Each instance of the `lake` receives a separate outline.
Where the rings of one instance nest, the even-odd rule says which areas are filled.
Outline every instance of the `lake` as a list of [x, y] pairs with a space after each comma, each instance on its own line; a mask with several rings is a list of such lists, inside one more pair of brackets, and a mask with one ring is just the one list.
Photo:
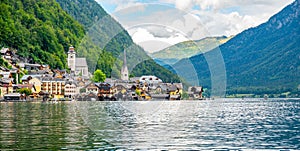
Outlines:
[[188, 150], [192, 149], [197, 150], [218, 150], [237, 149], [241, 150], [252, 149], [300, 149], [300, 100], [294, 99], [271, 99], [267, 100], [259, 99], [214, 99], [216, 100], [194, 101], [159, 101], [137, 102], [67, 102], [52, 103], [50, 102], [42, 103], [24, 102], [6, 103], [4, 102], [0, 103], [0, 150], [10, 149], [13, 150], [100, 150], [107, 149], [134, 150], [138, 149], [145, 150], [153, 149], [170, 150]]

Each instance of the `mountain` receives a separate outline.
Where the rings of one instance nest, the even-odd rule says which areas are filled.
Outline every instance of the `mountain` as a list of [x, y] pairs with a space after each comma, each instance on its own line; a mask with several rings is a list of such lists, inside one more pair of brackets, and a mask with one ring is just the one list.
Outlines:
[[[292, 91], [299, 93], [300, 79], [300, 21], [300, 4], [299, 0], [297, 0], [272, 17], [265, 23], [253, 28], [248, 29], [237, 35], [226, 43], [220, 46], [219, 49], [214, 49], [206, 53], [194, 56], [188, 59], [182, 60], [173, 66], [183, 66], [185, 61], [190, 61], [194, 66], [200, 80], [200, 85], [211, 87], [211, 76], [212, 70], [222, 72], [222, 66], [213, 64], [220, 58], [215, 57], [216, 54], [220, 53], [224, 60], [224, 64], [226, 68], [227, 84], [228, 93], [241, 93], [274, 92], [279, 91], [283, 92]], [[210, 62], [205, 61], [209, 57]]]
[[94, 25], [94, 23], [103, 17], [108, 15], [102, 7], [99, 7], [97, 2], [93, 0], [56, 0], [65, 11], [72, 16], [85, 27], [86, 31], [87, 30]]
[[81, 40], [84, 36], [84, 27], [80, 24], [64, 11], [55, 0], [39, 1], [41, 0], [1, 0], [0, 5], [1, 9], [0, 14], [0, 47], [9, 47], [18, 50], [17, 54], [25, 60], [32, 62], [49, 64], [53, 68], [66, 68], [66, 53], [70, 45], [78, 46]]
[[[86, 57], [89, 67], [91, 71], [95, 70], [96, 68], [101, 69], [105, 72], [108, 77], [112, 76], [119, 77], [119, 73], [122, 63], [123, 57], [122, 57], [124, 49], [127, 51], [127, 57], [128, 67], [132, 75], [137, 76], [141, 76], [147, 74], [152, 74], [156, 72], [160, 72], [160, 78], [167, 82], [175, 81], [179, 82], [179, 77], [159, 65], [147, 55], [145, 51], [139, 46], [135, 44], [126, 30], [115, 20], [108, 14], [102, 8], [96, 1], [92, 0], [56, 0], [66, 12], [71, 15], [79, 22], [83, 25], [86, 30], [86, 35], [81, 44], [77, 50], [79, 56]], [[141, 69], [146, 63], [149, 68]]]
[[156, 59], [158, 61], [165, 62], [163, 63], [169, 64], [173, 64], [182, 59], [191, 57], [198, 54], [206, 52], [226, 42], [232, 38], [234, 36], [229, 37], [223, 36], [219, 37], [209, 37], [199, 40], [182, 42], [164, 49], [160, 51], [150, 54], [151, 57]]

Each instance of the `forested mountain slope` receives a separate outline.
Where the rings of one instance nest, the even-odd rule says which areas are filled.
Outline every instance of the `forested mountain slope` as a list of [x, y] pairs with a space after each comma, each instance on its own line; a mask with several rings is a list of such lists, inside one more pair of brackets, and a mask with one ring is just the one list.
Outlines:
[[2, 0], [0, 4], [1, 11], [0, 12], [0, 47], [10, 47], [18, 50], [17, 54], [24, 58], [28, 58], [28, 62], [33, 62], [49, 64], [53, 68], [66, 68], [66, 52], [70, 45], [78, 46], [84, 35], [84, 31], [83, 26], [66, 13], [55, 0], [39, 1], [41, 0]]
[[[299, 0], [297, 0], [285, 8], [280, 12], [269, 19], [269, 21], [254, 28], [251, 28], [239, 34], [226, 43], [219, 47], [225, 62], [227, 81], [227, 87], [229, 90], [240, 91], [259, 91], [263, 90], [268, 91], [298, 91], [300, 83], [300, 8]], [[210, 71], [204, 56], [212, 56], [219, 49], [215, 49], [206, 53], [192, 57], [189, 60], [195, 65], [200, 81], [200, 85], [210, 86]], [[180, 66], [184, 60], [183, 60], [176, 65]]]

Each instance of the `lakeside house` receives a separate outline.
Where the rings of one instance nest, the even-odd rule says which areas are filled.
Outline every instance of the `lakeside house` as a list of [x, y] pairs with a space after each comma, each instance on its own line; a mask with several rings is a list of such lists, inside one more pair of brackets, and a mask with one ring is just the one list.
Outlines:
[[194, 87], [189, 87], [188, 90], [188, 95], [190, 100], [194, 100], [195, 99], [200, 100], [198, 99], [203, 99], [203, 95], [202, 95], [204, 91], [203, 92], [203, 87], [202, 87], [192, 86]]
[[77, 88], [77, 84], [73, 81], [68, 81], [65, 83], [65, 87], [64, 91], [65, 89], [64, 94], [64, 96], [71, 99], [74, 99], [77, 94], [79, 94], [79, 89]]

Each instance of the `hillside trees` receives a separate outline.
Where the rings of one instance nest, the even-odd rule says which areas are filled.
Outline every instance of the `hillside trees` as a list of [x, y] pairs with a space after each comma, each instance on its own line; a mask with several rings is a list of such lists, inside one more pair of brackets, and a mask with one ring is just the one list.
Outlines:
[[60, 6], [53, 0], [42, 1], [36, 0], [17, 0], [11, 1], [5, 0], [0, 3], [1, 10], [0, 13], [0, 24], [1, 28], [0, 33], [0, 46], [9, 47], [17, 49], [20, 56], [24, 58], [30, 58], [26, 61], [34, 63], [48, 64], [53, 68], [66, 68], [66, 55], [65, 53], [70, 45], [78, 45], [84, 34], [84, 30], [82, 26], [70, 16], [60, 8]]

